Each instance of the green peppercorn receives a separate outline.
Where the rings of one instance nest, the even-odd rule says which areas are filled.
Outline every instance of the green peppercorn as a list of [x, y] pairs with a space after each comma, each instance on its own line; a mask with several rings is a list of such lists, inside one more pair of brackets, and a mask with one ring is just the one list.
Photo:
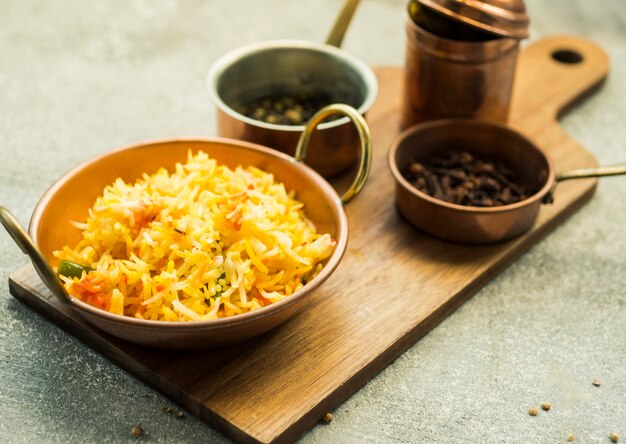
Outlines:
[[[245, 103], [235, 107], [239, 113], [256, 120], [272, 124], [283, 125], [303, 125], [320, 109], [332, 102], [330, 95], [323, 93], [313, 94], [307, 93], [303, 93], [298, 95], [290, 96], [283, 95], [279, 96], [263, 97], [249, 103]], [[327, 119], [328, 122], [337, 118], [333, 116]]]

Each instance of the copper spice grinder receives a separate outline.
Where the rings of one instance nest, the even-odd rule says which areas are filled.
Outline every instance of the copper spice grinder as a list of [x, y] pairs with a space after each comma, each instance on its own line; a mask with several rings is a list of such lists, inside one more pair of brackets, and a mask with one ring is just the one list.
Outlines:
[[413, 0], [409, 3], [407, 22], [407, 36], [402, 123], [403, 129], [422, 121], [456, 117], [484, 119], [503, 123], [507, 121], [520, 39], [527, 38], [529, 21], [523, 0], [475, 0], [470, 2], [462, 0]]

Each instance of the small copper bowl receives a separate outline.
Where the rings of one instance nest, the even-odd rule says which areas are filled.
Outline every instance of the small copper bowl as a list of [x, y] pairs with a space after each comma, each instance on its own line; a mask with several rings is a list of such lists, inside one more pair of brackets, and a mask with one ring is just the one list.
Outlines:
[[[265, 98], [283, 95], [294, 96], [305, 93], [311, 95], [324, 94], [334, 103], [348, 104], [364, 116], [373, 104], [377, 94], [377, 81], [373, 72], [366, 64], [342, 50], [330, 45], [306, 41], [281, 40], [257, 43], [234, 50], [224, 55], [213, 64], [207, 75], [207, 87], [210, 95], [217, 108], [217, 123], [219, 136], [243, 140], [271, 147], [290, 155], [294, 154], [298, 139], [305, 125], [284, 125], [272, 124], [253, 119], [238, 112], [239, 106]], [[311, 140], [311, 151], [305, 162], [324, 177], [336, 176], [356, 163], [360, 152], [359, 136], [346, 117], [319, 125]]]
[[[501, 124], [471, 119], [444, 119], [416, 125], [401, 133], [392, 145], [389, 154], [389, 165], [396, 182], [396, 203], [399, 211], [409, 222], [430, 235], [448, 241], [473, 244], [490, 243], [509, 239], [527, 231], [533, 226], [543, 199], [549, 193], [555, 182], [555, 174], [552, 161], [544, 152], [526, 137], [514, 130]], [[450, 149], [462, 150], [502, 161], [514, 169], [520, 181], [537, 191], [530, 197], [514, 204], [491, 207], [482, 207], [458, 205], [434, 198], [416, 189], [404, 176], [411, 162], [427, 158]]]

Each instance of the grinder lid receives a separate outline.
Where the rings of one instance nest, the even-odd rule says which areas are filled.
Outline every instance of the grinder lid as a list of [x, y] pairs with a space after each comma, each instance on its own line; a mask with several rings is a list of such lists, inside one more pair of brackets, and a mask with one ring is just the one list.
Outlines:
[[529, 20], [523, 0], [417, 0], [422, 4], [453, 19], [496, 35], [520, 39], [528, 38]]

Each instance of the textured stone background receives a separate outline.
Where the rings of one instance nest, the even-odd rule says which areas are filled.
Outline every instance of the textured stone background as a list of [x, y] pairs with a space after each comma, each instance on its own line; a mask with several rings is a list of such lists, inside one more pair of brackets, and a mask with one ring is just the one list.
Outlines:
[[[602, 180], [594, 200], [338, 408], [332, 425], [319, 425], [303, 436], [303, 443], [360, 442], [563, 442], [568, 434], [576, 433], [576, 442], [607, 442], [610, 431], [626, 436], [626, 178]], [[12, 209], [25, 225], [43, 190], [73, 165], [114, 147], [153, 138], [215, 134], [214, 111], [205, 91], [204, 78], [209, 65], [223, 52], [249, 42], [275, 38], [324, 39], [340, 3], [335, 0], [264, 1], [164, 0], [54, 1], [0, 0], [0, 203]], [[168, 401], [8, 295], [7, 276], [26, 260], [6, 234], [0, 234], [0, 442], [132, 442], [131, 425], [141, 423], [150, 442], [224, 442], [221, 435], [194, 417], [177, 419], [160, 411]], [[562, 126], [605, 164], [626, 161], [626, 11], [623, 0], [527, 0], [532, 22], [532, 39], [555, 33], [579, 34], [597, 41], [609, 54], [612, 62], [611, 75], [604, 88], [565, 117]], [[363, 0], [343, 47], [372, 65], [402, 63], [404, 46], [404, 0]], [[545, 399], [553, 403], [552, 411], [532, 418], [525, 412]], [[603, 380], [600, 388], [590, 385], [595, 377]]]

